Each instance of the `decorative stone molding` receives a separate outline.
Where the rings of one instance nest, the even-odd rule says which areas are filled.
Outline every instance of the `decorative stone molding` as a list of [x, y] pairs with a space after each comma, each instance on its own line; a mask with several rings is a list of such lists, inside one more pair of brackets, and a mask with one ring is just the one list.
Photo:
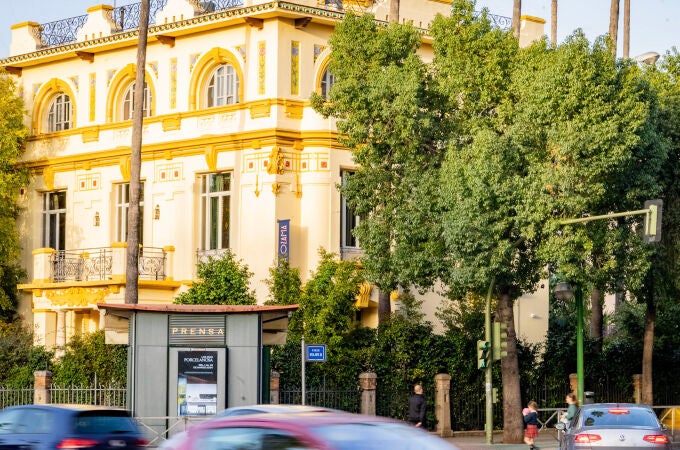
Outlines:
[[87, 9], [88, 16], [87, 20], [77, 33], [77, 41], [81, 42], [100, 38], [110, 36], [118, 30], [112, 18], [112, 12], [114, 8], [112, 6], [101, 4]]

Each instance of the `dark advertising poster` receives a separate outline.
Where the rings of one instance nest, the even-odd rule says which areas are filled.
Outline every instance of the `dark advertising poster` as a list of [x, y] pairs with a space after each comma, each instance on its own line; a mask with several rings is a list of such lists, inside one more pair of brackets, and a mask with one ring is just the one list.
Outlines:
[[178, 356], [178, 416], [197, 415], [211, 415], [216, 413], [217, 399], [217, 351], [179, 351]]

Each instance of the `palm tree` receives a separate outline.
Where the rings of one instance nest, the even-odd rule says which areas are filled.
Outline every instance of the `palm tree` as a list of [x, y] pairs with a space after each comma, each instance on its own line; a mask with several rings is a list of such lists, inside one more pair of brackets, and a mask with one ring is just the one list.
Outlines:
[[519, 38], [520, 34], [521, 18], [521, 0], [514, 0], [513, 11], [512, 21], [513, 33], [516, 38]]
[[390, 9], [389, 13], [390, 21], [395, 23], [399, 23], [399, 18], [400, 0], [391, 0], [390, 5]]
[[610, 13], [610, 17], [609, 36], [611, 40], [612, 46], [612, 51], [615, 56], [617, 52], [618, 23], [619, 21], [619, 10], [620, 0], [611, 0]]
[[623, 33], [623, 58], [629, 58], [630, 42], [630, 0], [624, 0], [623, 26], [624, 28]]
[[127, 257], [125, 303], [134, 304], [138, 303], [138, 283], [139, 241], [139, 228], [140, 218], [139, 209], [142, 135], [145, 74], [146, 53], [150, 0], [141, 0], [140, 15], [135, 84], [138, 88], [134, 90], [133, 106], [133, 122], [130, 167], [130, 195], [127, 221]]

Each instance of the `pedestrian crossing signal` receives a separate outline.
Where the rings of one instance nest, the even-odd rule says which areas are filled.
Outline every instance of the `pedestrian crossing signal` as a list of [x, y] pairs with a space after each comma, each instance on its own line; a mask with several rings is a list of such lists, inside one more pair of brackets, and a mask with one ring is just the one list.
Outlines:
[[479, 369], [485, 369], [490, 366], [491, 358], [491, 347], [489, 341], [477, 341], [478, 366]]

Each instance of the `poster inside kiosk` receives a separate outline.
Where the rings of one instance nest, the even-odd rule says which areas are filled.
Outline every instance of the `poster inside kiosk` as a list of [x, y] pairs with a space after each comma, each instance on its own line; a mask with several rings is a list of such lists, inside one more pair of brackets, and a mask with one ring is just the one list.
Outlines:
[[307, 362], [326, 362], [326, 344], [309, 344], [305, 347], [307, 348], [306, 357]]
[[212, 415], [216, 413], [217, 399], [217, 351], [180, 351], [178, 361], [178, 416], [197, 415]]

